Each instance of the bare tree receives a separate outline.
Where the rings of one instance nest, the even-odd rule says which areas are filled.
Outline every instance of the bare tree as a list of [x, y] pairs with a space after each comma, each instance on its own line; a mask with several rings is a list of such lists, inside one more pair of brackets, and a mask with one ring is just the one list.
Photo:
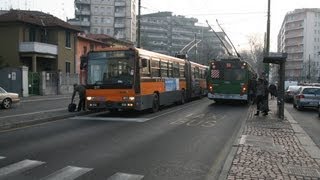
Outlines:
[[250, 48], [249, 50], [251, 58], [253, 64], [256, 64], [254, 65], [253, 65], [259, 74], [260, 73], [264, 71], [263, 56], [264, 51], [263, 38], [261, 37], [257, 34], [253, 34], [248, 36], [248, 40]]

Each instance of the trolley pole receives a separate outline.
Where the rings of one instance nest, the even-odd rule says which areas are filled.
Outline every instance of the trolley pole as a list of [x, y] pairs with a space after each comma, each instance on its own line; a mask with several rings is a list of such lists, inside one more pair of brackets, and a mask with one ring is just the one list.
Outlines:
[[[269, 56], [268, 55], [270, 51], [270, 14], [271, 0], [268, 0], [268, 8], [267, 23], [267, 27], [266, 42], [265, 56]], [[265, 65], [265, 72], [268, 76], [269, 79], [269, 63], [268, 63], [266, 64]]]

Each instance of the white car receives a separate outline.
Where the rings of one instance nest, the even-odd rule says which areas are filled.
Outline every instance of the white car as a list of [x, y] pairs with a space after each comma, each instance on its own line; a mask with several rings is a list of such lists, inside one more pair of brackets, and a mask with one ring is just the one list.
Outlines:
[[20, 102], [20, 99], [18, 94], [16, 93], [11, 93], [6, 91], [2, 88], [0, 86], [0, 104], [2, 108], [7, 109], [11, 107], [13, 103], [16, 103]]

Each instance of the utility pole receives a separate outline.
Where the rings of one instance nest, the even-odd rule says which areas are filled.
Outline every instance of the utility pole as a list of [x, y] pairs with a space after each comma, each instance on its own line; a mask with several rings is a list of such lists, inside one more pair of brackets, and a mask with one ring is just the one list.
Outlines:
[[141, 36], [140, 32], [141, 28], [141, 21], [140, 23], [141, 15], [141, 0], [138, 0], [138, 12], [137, 27], [137, 47], [140, 48], [141, 46], [141, 40], [140, 42], [141, 37], [139, 36]]
[[[268, 0], [268, 11], [267, 24], [267, 28], [266, 43], [265, 56], [269, 56], [268, 55], [270, 51], [270, 14], [271, 0]], [[269, 63], [265, 64], [265, 72], [268, 76], [269, 74]]]

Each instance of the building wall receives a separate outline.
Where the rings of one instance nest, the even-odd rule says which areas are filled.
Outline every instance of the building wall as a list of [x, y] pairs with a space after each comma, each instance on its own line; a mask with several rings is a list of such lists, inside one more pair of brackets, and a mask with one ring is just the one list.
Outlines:
[[[81, 2], [75, 2], [77, 9], [75, 12], [76, 16], [76, 21], [75, 19], [68, 21], [74, 25], [80, 25], [83, 30], [89, 29], [90, 33], [97, 34], [107, 34], [116, 38], [130, 41], [135, 43], [136, 39], [136, 0], [110, 0], [106, 1], [96, 0], [91, 0], [90, 4]], [[115, 24], [120, 21], [118, 20], [123, 21], [124, 27], [116, 27]], [[117, 2], [125, 3], [125, 6], [115, 6], [116, 1]], [[86, 23], [86, 24], [82, 23], [86, 19], [90, 20], [90, 24]], [[120, 17], [115, 17], [119, 14], [118, 10], [122, 10], [119, 13], [124, 15]]]
[[[286, 66], [286, 79], [290, 80], [309, 81], [314, 81], [320, 76], [319, 72], [320, 58], [317, 52], [320, 52], [320, 9], [297, 9], [291, 12], [288, 12], [283, 21], [283, 23], [278, 35], [278, 51], [288, 53], [288, 56]], [[314, 70], [309, 73], [309, 67]], [[309, 74], [315, 78], [308, 78]]]
[[57, 32], [58, 46], [58, 69], [62, 71], [60, 72], [66, 72], [66, 62], [70, 62], [70, 73], [75, 73], [75, 39], [76, 35], [75, 33], [71, 31], [71, 39], [70, 37], [71, 43], [71, 47], [66, 47], [66, 31], [64, 30], [60, 30]]
[[19, 60], [19, 56], [18, 52], [20, 37], [21, 37], [20, 33], [21, 31], [19, 25], [15, 24], [9, 26], [9, 25], [4, 24], [0, 26], [0, 30], [1, 34], [0, 39], [0, 56], [2, 56], [5, 61], [4, 64], [8, 64], [10, 66], [16, 67], [21, 65], [20, 61]]

